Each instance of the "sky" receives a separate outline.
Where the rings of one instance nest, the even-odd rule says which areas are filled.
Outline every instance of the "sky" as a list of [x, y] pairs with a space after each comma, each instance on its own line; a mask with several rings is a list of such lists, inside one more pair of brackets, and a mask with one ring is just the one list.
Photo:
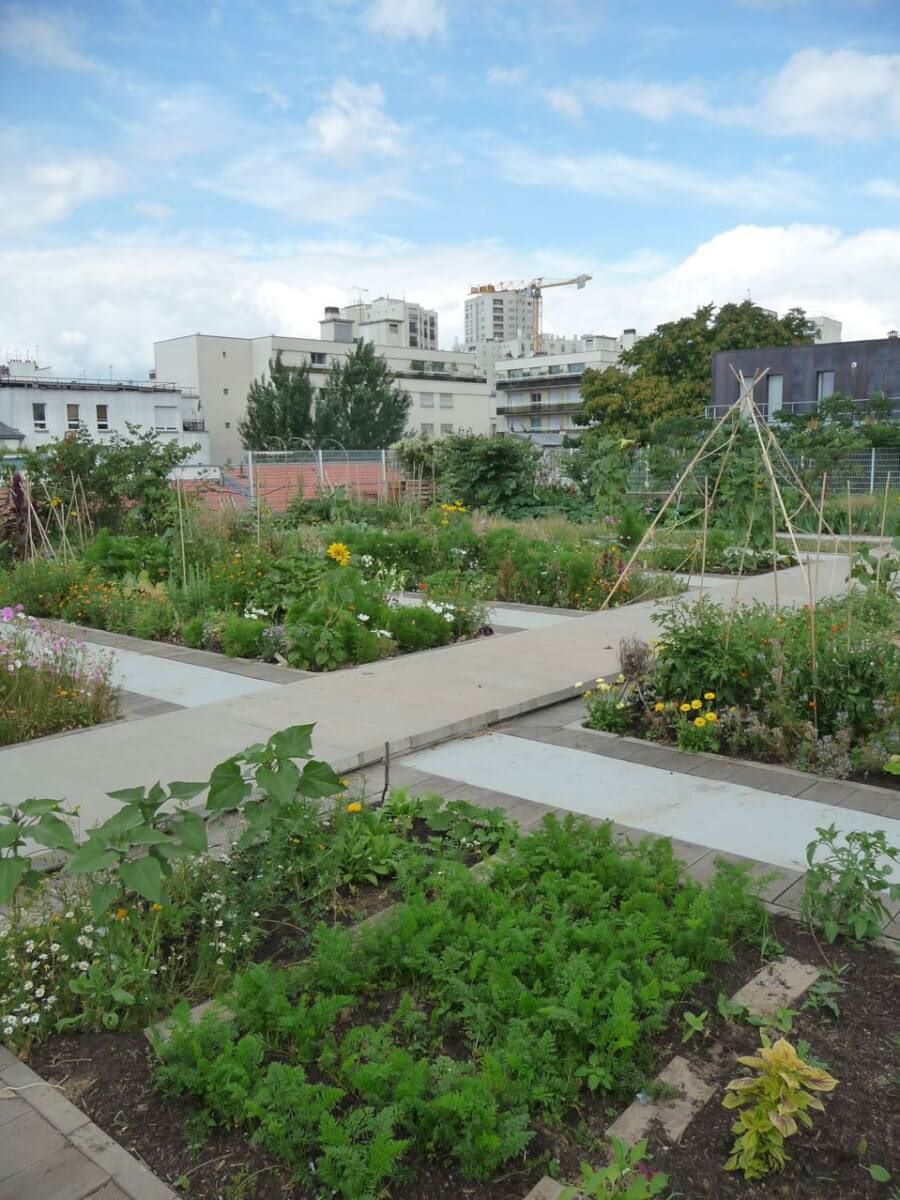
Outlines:
[[843, 320], [845, 338], [884, 336], [900, 319], [900, 0], [455, 0], [77, 0], [0, 2], [0, 355], [36, 356], [55, 373], [145, 378], [155, 340], [192, 333], [316, 336], [324, 305], [394, 294], [437, 309], [442, 348], [462, 336], [464, 299], [472, 284], [591, 273], [588, 286], [546, 292], [544, 329], [563, 334], [645, 331], [705, 304], [751, 299], [779, 312], [795, 304]]

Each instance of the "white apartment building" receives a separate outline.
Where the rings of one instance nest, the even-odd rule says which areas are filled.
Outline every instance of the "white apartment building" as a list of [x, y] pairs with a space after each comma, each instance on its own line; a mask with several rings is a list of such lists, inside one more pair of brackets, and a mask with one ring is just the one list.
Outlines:
[[842, 321], [825, 315], [810, 316], [807, 321], [807, 329], [816, 344], [837, 343], [842, 341]]
[[371, 302], [361, 302], [340, 308], [340, 317], [353, 321], [353, 337], [361, 337], [380, 346], [391, 346], [415, 349], [436, 349], [438, 345], [438, 319], [436, 310], [426, 309], [418, 304], [387, 297], [380, 297]]
[[[154, 346], [156, 378], [174, 379], [198, 395], [198, 408], [209, 430], [211, 462], [216, 465], [241, 462], [244, 453], [237, 427], [244, 414], [250, 383], [268, 374], [269, 364], [280, 351], [284, 365], [298, 366], [308, 362], [315, 393], [324, 387], [330, 366], [351, 354], [354, 344], [354, 320], [336, 308], [329, 308], [320, 324], [321, 338], [298, 338], [275, 335], [253, 338], [226, 337], [198, 334], [157, 342]], [[378, 350], [412, 401], [408, 422], [408, 433], [435, 438], [458, 432], [485, 434], [496, 432], [495, 397], [484, 373], [476, 369], [474, 353], [378, 345]]]
[[67, 433], [85, 429], [97, 441], [107, 441], [116, 433], [127, 436], [129, 423], [143, 430], [155, 430], [162, 440], [197, 448], [188, 461], [195, 464], [209, 462], [209, 441], [202, 418], [198, 413], [196, 393], [171, 383], [151, 381], [94, 380], [53, 377], [49, 368], [40, 368], [33, 360], [11, 360], [7, 365], [0, 365], [0, 423], [12, 430], [2, 439], [7, 449], [32, 449], [65, 437]]
[[586, 369], [602, 370], [618, 364], [622, 353], [633, 346], [638, 336], [634, 329], [627, 329], [618, 337], [590, 334], [570, 339], [553, 339], [545, 335], [545, 344], [566, 343], [574, 347], [566, 352], [499, 358], [493, 363], [496, 379], [498, 432], [526, 436], [531, 440], [546, 445], [560, 444], [565, 434], [577, 428], [573, 419], [581, 406], [581, 379]]
[[464, 342], [468, 348], [473, 349], [487, 342], [505, 342], [531, 335], [533, 316], [533, 299], [525, 290], [498, 291], [491, 285], [485, 285], [472, 291], [465, 301], [464, 332]]

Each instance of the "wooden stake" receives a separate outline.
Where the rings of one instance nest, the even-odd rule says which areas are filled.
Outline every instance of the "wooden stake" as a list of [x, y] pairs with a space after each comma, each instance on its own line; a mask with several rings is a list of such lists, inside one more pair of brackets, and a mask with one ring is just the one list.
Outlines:
[[[890, 476], [891, 473], [889, 469], [886, 476], [884, 497], [879, 536], [883, 540], [886, 521], [886, 516], [888, 504]], [[880, 584], [880, 569], [882, 558], [880, 552], [877, 556], [876, 569], [876, 584]]]
[[778, 580], [778, 561], [777, 528], [776, 511], [774, 489], [770, 486], [771, 513], [772, 531], [772, 558], [774, 597], [776, 613], [780, 611]]
[[180, 545], [182, 565], [182, 586], [186, 587], [187, 579], [183, 508], [182, 503], [180, 480], [175, 479], [179, 524]]
[[704, 475], [704, 502], [702, 536], [701, 564], [699, 596], [702, 599], [704, 587], [707, 553], [707, 542], [708, 520], [710, 501], [708, 486], [708, 477]]

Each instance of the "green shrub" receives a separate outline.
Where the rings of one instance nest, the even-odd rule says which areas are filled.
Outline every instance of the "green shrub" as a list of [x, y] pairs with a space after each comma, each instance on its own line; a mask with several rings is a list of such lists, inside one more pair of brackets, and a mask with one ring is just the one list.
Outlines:
[[265, 631], [269, 626], [262, 621], [230, 613], [224, 620], [221, 630], [221, 640], [224, 653], [230, 657], [259, 658], [265, 655]]
[[203, 647], [206, 619], [202, 614], [188, 619], [181, 627], [181, 635], [183, 643], [192, 648], [198, 649]]
[[452, 639], [452, 623], [446, 620], [443, 615], [423, 606], [412, 607], [400, 606], [391, 611], [387, 626], [394, 640], [402, 652], [410, 652], [445, 645]]

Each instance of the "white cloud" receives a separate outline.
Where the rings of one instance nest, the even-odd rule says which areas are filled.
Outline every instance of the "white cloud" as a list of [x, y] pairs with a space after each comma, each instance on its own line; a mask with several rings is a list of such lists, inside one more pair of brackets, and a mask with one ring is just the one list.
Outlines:
[[830, 52], [811, 49], [795, 53], [782, 69], [764, 83], [758, 104], [752, 109], [737, 109], [733, 116], [770, 133], [784, 135], [810, 135], [823, 140], [860, 140], [881, 135], [900, 133], [900, 54], [870, 54], [850, 49]]
[[166, 204], [156, 202], [144, 201], [138, 201], [133, 206], [133, 210], [137, 215], [142, 216], [155, 221], [164, 220], [170, 217], [174, 214], [174, 209]]
[[523, 67], [506, 68], [499, 66], [493, 66], [488, 69], [487, 76], [488, 83], [498, 86], [516, 86], [524, 83], [527, 78], [527, 70]]
[[389, 118], [384, 110], [385, 96], [379, 84], [360, 85], [341, 77], [332, 85], [325, 104], [309, 117], [307, 125], [314, 138], [315, 149], [329, 157], [342, 160], [369, 155], [399, 155], [403, 149], [404, 138], [402, 127]]
[[7, 167], [0, 179], [0, 232], [14, 233], [56, 223], [70, 215], [79, 205], [120, 190], [125, 178], [117, 165], [108, 159], [85, 156], [64, 158], [28, 165], [25, 154], [21, 152]]
[[900, 183], [879, 178], [867, 181], [862, 188], [863, 193], [878, 199], [893, 201], [900, 201]]
[[285, 111], [291, 107], [292, 102], [290, 97], [284, 92], [268, 84], [262, 84], [250, 87], [252, 93], [263, 97], [268, 101], [271, 108], [281, 111]]
[[76, 42], [78, 28], [75, 22], [63, 14], [32, 11], [18, 5], [10, 5], [0, 13], [0, 53], [8, 53], [27, 63], [76, 72], [95, 72], [103, 69], [78, 49]]
[[372, 33], [400, 40], [426, 40], [433, 36], [442, 35], [446, 29], [447, 20], [444, 0], [374, 0], [364, 12], [363, 23]]
[[667, 262], [650, 248], [607, 263], [560, 251], [526, 252], [494, 242], [419, 245], [385, 237], [364, 242], [331, 239], [261, 248], [155, 237], [127, 240], [102, 239], [44, 250], [18, 249], [8, 241], [0, 246], [0, 327], [8, 344], [41, 345], [44, 359], [57, 371], [93, 374], [111, 362], [120, 374], [137, 378], [152, 362], [152, 341], [194, 331], [249, 336], [264, 331], [315, 337], [324, 304], [349, 302], [355, 284], [416, 300], [438, 309], [442, 344], [448, 347], [462, 332], [464, 302], [469, 286], [483, 280], [592, 272], [594, 278], [585, 290], [561, 289], [546, 296], [545, 327], [556, 332], [592, 331], [613, 334], [630, 325], [644, 330], [687, 313], [701, 303], [743, 299], [749, 289], [758, 303], [782, 311], [797, 303], [812, 312], [830, 312], [844, 322], [844, 337], [879, 337], [900, 323], [895, 280], [900, 276], [900, 229], [873, 229], [852, 236], [822, 225], [763, 226], [739, 225], [709, 239], [679, 262]]
[[756, 210], [783, 206], [788, 195], [795, 207], [809, 207], [816, 197], [813, 185], [798, 173], [782, 169], [762, 167], [748, 176], [734, 177], [720, 170], [711, 170], [707, 173], [662, 160], [632, 156], [616, 152], [577, 154], [538, 154], [522, 147], [505, 147], [495, 151], [493, 157], [502, 174], [519, 184], [572, 190], [589, 194], [654, 203], [663, 202], [674, 196], [684, 200]]
[[551, 109], [572, 119], [579, 119], [582, 115], [582, 106], [573, 91], [561, 88], [552, 88], [544, 91], [544, 96]]

